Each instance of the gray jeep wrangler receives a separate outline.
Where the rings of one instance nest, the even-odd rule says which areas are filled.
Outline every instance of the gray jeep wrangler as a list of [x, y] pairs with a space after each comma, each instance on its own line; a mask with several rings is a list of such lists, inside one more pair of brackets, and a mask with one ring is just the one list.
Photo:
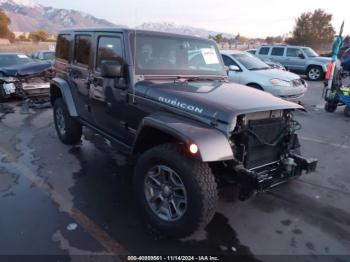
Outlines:
[[142, 211], [150, 222], [159, 232], [172, 237], [184, 237], [206, 226], [213, 217], [218, 197], [218, 189], [226, 185], [238, 184], [240, 200], [244, 200], [259, 192], [264, 192], [281, 183], [315, 170], [318, 161], [300, 156], [300, 147], [296, 133], [300, 126], [293, 118], [293, 111], [304, 108], [294, 103], [288, 102], [258, 90], [228, 82], [226, 71], [216, 45], [213, 41], [196, 37], [126, 29], [95, 29], [64, 30], [58, 35], [55, 65], [56, 75], [51, 84], [51, 101], [54, 108], [54, 121], [59, 139], [67, 145], [79, 143], [82, 135], [82, 126], [86, 126], [119, 145], [135, 164], [133, 178], [134, 186]]

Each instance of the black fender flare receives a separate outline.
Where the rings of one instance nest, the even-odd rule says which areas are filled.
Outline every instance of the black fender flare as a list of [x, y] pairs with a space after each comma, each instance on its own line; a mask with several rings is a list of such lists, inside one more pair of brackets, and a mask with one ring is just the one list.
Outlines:
[[51, 81], [51, 89], [53, 85], [54, 86], [58, 87], [60, 89], [62, 96], [63, 99], [66, 105], [69, 112], [70, 116], [74, 117], [78, 117], [79, 116], [74, 102], [72, 93], [70, 87], [70, 86], [66, 80], [59, 78], [53, 78]]
[[199, 150], [197, 157], [203, 162], [211, 162], [231, 160], [234, 159], [232, 149], [227, 138], [224, 133], [212, 127], [187, 118], [163, 112], [161, 112], [145, 117], [142, 121], [137, 131], [134, 143], [132, 147], [132, 155], [137, 151], [136, 146], [138, 142], [139, 136], [145, 127], [152, 127], [173, 137], [187, 145], [196, 144]]

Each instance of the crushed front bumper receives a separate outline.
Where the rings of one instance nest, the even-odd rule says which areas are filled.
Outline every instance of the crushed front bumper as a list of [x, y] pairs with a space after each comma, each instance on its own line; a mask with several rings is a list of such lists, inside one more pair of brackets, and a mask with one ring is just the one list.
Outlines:
[[238, 176], [238, 182], [240, 190], [239, 193], [239, 200], [246, 200], [256, 193], [263, 192], [267, 191], [275, 187], [292, 179], [296, 178], [300, 176], [304, 173], [309, 173], [315, 171], [317, 166], [318, 160], [314, 159], [308, 159], [296, 154], [290, 154], [288, 159], [293, 163], [287, 168], [285, 164], [280, 161], [263, 166], [251, 169], [245, 169], [242, 165], [238, 165], [234, 167], [234, 171]]
[[39, 83], [23, 83], [19, 81], [15, 81], [17, 82], [4, 82], [0, 84], [0, 95], [4, 98], [8, 98], [12, 96], [16, 96], [25, 98], [26, 97], [49, 96], [50, 84], [49, 82]]

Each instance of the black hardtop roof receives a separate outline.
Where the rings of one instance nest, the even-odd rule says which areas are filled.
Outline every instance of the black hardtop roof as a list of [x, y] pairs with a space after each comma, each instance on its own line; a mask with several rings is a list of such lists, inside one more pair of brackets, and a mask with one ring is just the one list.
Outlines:
[[134, 29], [130, 28], [116, 27], [103, 27], [99, 28], [72, 28], [64, 29], [59, 32], [59, 34], [71, 33], [75, 33], [79, 32], [84, 33], [82, 32], [89, 33], [99, 32], [118, 33], [134, 33], [136, 30], [136, 34], [139, 33], [153, 35], [159, 35], [179, 37], [186, 37], [190, 38], [201, 39], [210, 41], [214, 41], [209, 39], [208, 39], [197, 36], [188, 35], [164, 32], [147, 30]]

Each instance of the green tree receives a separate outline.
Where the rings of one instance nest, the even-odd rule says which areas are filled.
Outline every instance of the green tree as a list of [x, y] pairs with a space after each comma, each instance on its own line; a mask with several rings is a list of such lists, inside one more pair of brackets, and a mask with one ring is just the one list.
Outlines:
[[30, 34], [28, 38], [34, 42], [45, 41], [47, 41], [49, 37], [49, 34], [44, 30], [40, 29], [36, 31], [31, 33]]
[[286, 40], [290, 44], [294, 44], [311, 46], [316, 48], [333, 42], [335, 34], [335, 30], [331, 24], [332, 18], [332, 14], [328, 14], [323, 9], [317, 9], [313, 12], [308, 12], [304, 13], [296, 19], [296, 24], [292, 33], [292, 37]]
[[8, 39], [12, 42], [14, 41], [15, 37], [15, 36], [11, 31], [9, 28], [9, 26], [11, 23], [10, 19], [9, 18], [6, 14], [1, 8], [0, 10], [0, 38], [3, 38]]

